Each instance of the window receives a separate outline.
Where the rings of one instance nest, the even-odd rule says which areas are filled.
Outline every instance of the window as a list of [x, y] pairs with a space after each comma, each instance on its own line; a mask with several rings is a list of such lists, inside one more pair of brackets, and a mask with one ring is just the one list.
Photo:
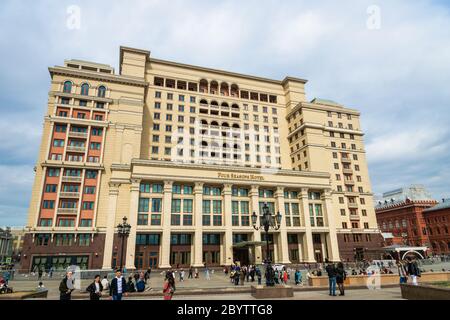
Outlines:
[[94, 208], [94, 202], [90, 202], [86, 201], [84, 202], [83, 203], [83, 210], [93, 210]]
[[89, 179], [96, 179], [97, 177], [97, 173], [98, 175], [97, 171], [88, 170], [87, 172], [86, 170], [86, 178]]
[[53, 142], [53, 146], [56, 147], [64, 147], [64, 140], [56, 139]]
[[138, 219], [137, 224], [140, 225], [148, 225], [148, 214], [138, 214]]
[[66, 93], [71, 93], [72, 89], [72, 82], [70, 81], [66, 81], [65, 83], [64, 81], [63, 92]]
[[162, 199], [160, 198], [153, 198], [152, 201], [152, 212], [155, 213], [161, 213], [162, 211]]
[[80, 222], [80, 227], [91, 227], [92, 225], [92, 219], [81, 219]]
[[138, 212], [149, 212], [149, 199], [147, 198], [140, 198], [139, 201], [139, 205]]
[[49, 184], [47, 184], [45, 190], [45, 192], [50, 193], [55, 193], [57, 188], [57, 185]]
[[87, 83], [83, 83], [85, 84], [82, 84], [81, 89], [81, 95], [83, 95], [87, 96], [89, 93], [89, 85]]
[[104, 86], [100, 86], [98, 89], [98, 97], [103, 98], [105, 98], [106, 94], [106, 87]]
[[43, 203], [43, 209], [54, 209], [55, 201], [51, 200], [44, 200]]

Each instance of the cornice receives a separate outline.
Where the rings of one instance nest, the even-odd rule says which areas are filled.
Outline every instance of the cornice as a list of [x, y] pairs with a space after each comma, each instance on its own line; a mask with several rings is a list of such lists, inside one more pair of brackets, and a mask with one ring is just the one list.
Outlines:
[[236, 172], [246, 174], [264, 175], [266, 172], [269, 174], [284, 176], [307, 177], [330, 178], [330, 174], [325, 172], [301, 171], [288, 170], [284, 169], [271, 171], [269, 170], [265, 170], [260, 168], [242, 167], [222, 166], [218, 165], [196, 164], [188, 163], [190, 164], [178, 163], [170, 161], [161, 161], [141, 159], [132, 159], [132, 166], [138, 165], [159, 167], [164, 168], [170, 168], [193, 169], [212, 171], [219, 171]]
[[127, 76], [106, 74], [94, 72], [87, 71], [85, 70], [73, 69], [66, 67], [54, 66], [56, 67], [48, 67], [51, 76], [56, 75], [54, 74], [62, 75], [79, 77], [84, 79], [88, 79], [104, 81], [144, 87], [144, 88], [148, 87], [148, 83], [144, 80], [138, 78], [134, 78]]

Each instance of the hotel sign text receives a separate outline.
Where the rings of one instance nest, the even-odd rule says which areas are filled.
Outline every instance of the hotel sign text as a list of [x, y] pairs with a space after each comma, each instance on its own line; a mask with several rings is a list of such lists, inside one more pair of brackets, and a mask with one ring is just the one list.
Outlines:
[[263, 176], [259, 175], [247, 174], [243, 174], [225, 173], [218, 173], [218, 178], [225, 179], [231, 179], [248, 180], [259, 181], [263, 181], [265, 180]]

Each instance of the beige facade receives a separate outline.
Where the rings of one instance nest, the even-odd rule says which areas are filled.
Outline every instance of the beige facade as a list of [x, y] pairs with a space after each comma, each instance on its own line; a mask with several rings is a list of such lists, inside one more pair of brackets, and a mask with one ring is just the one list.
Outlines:
[[[305, 80], [291, 77], [280, 81], [154, 59], [148, 51], [122, 47], [120, 51], [120, 68], [118, 76], [110, 66], [75, 60], [66, 61], [65, 66], [49, 68], [52, 79], [28, 221], [29, 258], [23, 265], [25, 269], [34, 265], [83, 261], [85, 267], [107, 269], [118, 265], [121, 251], [116, 227], [125, 215], [132, 227], [123, 259], [129, 269], [152, 267], [168, 268], [175, 265], [227, 265], [236, 260], [260, 263], [265, 256], [265, 247], [250, 244], [264, 240], [264, 235], [252, 227], [250, 216], [266, 202], [274, 213], [280, 212], [283, 217], [280, 230], [271, 231], [271, 254], [275, 261], [286, 264], [340, 259], [341, 242], [366, 247], [378, 233], [358, 112], [326, 100], [305, 101]], [[64, 261], [54, 255], [55, 251], [68, 252]]]

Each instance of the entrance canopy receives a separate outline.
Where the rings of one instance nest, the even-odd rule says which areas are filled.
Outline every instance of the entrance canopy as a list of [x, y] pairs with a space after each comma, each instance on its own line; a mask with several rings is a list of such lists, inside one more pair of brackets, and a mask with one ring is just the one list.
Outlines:
[[255, 246], [262, 246], [266, 244], [265, 242], [261, 241], [243, 241], [233, 245], [232, 247], [235, 248], [247, 248]]

